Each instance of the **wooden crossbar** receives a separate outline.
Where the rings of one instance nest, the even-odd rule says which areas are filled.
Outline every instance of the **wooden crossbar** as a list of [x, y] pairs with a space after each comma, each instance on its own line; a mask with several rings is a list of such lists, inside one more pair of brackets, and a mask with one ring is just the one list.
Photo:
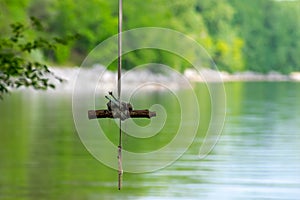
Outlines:
[[[108, 110], [89, 110], [88, 113], [88, 117], [89, 119], [104, 118], [120, 118], [120, 114], [119, 116], [117, 112], [117, 114], [113, 115], [113, 112]], [[156, 116], [156, 112], [149, 111], [148, 109], [144, 110], [129, 110], [130, 118], [151, 118]]]

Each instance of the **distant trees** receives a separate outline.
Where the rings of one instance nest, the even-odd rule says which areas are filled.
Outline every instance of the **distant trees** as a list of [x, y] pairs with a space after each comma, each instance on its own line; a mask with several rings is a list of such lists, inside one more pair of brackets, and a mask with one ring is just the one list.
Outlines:
[[211, 39], [211, 43], [207, 48], [220, 69], [225, 70], [231, 72], [236, 71], [240, 71], [244, 69], [244, 62], [242, 52], [243, 40], [237, 33], [236, 27], [232, 26], [232, 22], [235, 12], [234, 8], [229, 4], [227, 0], [208, 0], [210, 1], [197, 0], [195, 6], [198, 14], [202, 16], [208, 31], [208, 35]]
[[243, 38], [244, 42], [243, 54], [245, 59], [246, 69], [254, 71], [265, 72], [272, 70], [288, 73], [292, 71], [300, 71], [300, 65], [300, 5], [300, 1], [282, 1], [260, 0], [245, 1], [235, 0], [230, 0], [230, 1], [236, 12], [233, 23], [234, 26], [238, 28], [239, 35]]
[[[124, 30], [148, 26], [165, 27], [180, 31], [192, 37], [206, 48], [220, 69], [231, 72], [245, 70], [264, 72], [274, 70], [286, 73], [295, 70], [300, 70], [300, 21], [300, 1], [287, 2], [271, 0], [254, 0], [250, 1], [232, 0], [152, 0], [146, 1], [136, 0], [124, 1]], [[46, 59], [59, 64], [73, 63], [80, 64], [87, 54], [98, 44], [107, 38], [117, 33], [117, 0], [112, 1], [102, 0], [63, 0], [3, 0], [0, 18], [0, 34], [5, 35], [8, 31], [8, 25], [14, 21], [27, 22], [29, 14], [33, 14], [46, 24], [44, 36], [50, 38], [58, 36], [79, 33], [81, 37], [65, 45], [57, 44], [56, 52], [43, 51]], [[167, 52], [151, 49], [147, 50], [136, 51], [124, 56], [124, 68], [129, 68], [149, 61], [167, 64], [181, 71], [189, 67], [189, 63], [178, 57]]]

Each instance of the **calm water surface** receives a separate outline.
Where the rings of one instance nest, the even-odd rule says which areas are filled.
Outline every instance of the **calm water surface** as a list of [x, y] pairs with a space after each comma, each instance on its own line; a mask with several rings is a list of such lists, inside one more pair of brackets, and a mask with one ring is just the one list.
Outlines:
[[[226, 123], [220, 140], [212, 152], [204, 159], [198, 159], [199, 146], [209, 121], [209, 104], [205, 101], [207, 94], [203, 86], [197, 85], [197, 93], [199, 100], [203, 102], [201, 114], [203, 120], [197, 137], [187, 152], [177, 161], [163, 169], [152, 173], [136, 174], [125, 173], [122, 191], [117, 191], [117, 175], [116, 171], [107, 167], [90, 155], [81, 142], [75, 128], [72, 113], [70, 96], [29, 93], [15, 93], [0, 103], [0, 199], [142, 199], [292, 199], [300, 199], [300, 83], [229, 83], [225, 85], [227, 96], [227, 108]], [[153, 150], [153, 146], [162, 146], [172, 139], [172, 132], [179, 120], [180, 112], [178, 105], [171, 95], [163, 92], [155, 92], [145, 96], [138, 97], [134, 105], [145, 106], [157, 103], [164, 105], [169, 117], [165, 127], [158, 136], [142, 142], [129, 136], [124, 136], [124, 148], [137, 151], [148, 151]], [[99, 121], [108, 129], [115, 133], [116, 128], [111, 120]], [[117, 137], [113, 135], [108, 135], [112, 142], [116, 143]], [[144, 120], [136, 121], [141, 124], [146, 123]], [[186, 92], [186, 99], [190, 98]]]

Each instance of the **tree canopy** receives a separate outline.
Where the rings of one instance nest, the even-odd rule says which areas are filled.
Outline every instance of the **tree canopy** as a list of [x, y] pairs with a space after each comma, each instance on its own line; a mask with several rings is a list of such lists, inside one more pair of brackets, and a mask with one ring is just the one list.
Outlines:
[[[124, 30], [147, 26], [164, 27], [177, 30], [193, 38], [202, 45], [210, 54], [220, 69], [230, 72], [249, 70], [263, 72], [274, 70], [285, 73], [300, 70], [300, 26], [300, 1], [251, 0], [253, 1], [229, 0], [151, 0], [146, 1], [136, 0], [128, 1], [124, 0]], [[53, 53], [43, 50], [45, 60], [61, 65], [73, 63], [79, 65], [91, 50], [102, 41], [117, 33], [118, 1], [92, 0], [88, 1], [84, 0], [4, 0], [0, 5], [0, 33], [2, 37], [8, 34], [10, 24], [17, 21], [22, 23], [27, 22], [32, 13], [46, 25], [43, 37], [50, 38], [78, 33], [82, 36], [66, 45], [57, 44], [57, 49]], [[142, 51], [136, 51], [124, 57], [124, 67], [128, 69], [149, 60], [165, 63], [181, 71], [191, 66], [180, 58], [166, 52], [156, 50], [146, 50]]]

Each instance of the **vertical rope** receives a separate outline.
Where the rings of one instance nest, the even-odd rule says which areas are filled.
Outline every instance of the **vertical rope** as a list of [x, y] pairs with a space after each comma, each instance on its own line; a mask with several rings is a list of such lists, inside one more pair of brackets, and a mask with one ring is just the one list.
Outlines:
[[122, 33], [121, 35], [122, 29], [122, 21], [123, 11], [122, 0], [119, 0], [119, 9], [118, 26], [118, 97], [120, 101], [121, 91], [121, 79], [122, 61]]
[[[119, 106], [119, 110], [121, 110], [121, 80], [122, 62], [122, 34], [121, 36], [122, 28], [122, 14], [123, 16], [122, 8], [123, 10], [122, 0], [119, 0], [119, 5], [118, 28], [118, 94]], [[119, 120], [119, 137], [118, 156], [118, 189], [120, 190], [122, 186], [122, 177], [123, 173], [122, 164], [122, 134], [121, 121], [121, 117]]]

